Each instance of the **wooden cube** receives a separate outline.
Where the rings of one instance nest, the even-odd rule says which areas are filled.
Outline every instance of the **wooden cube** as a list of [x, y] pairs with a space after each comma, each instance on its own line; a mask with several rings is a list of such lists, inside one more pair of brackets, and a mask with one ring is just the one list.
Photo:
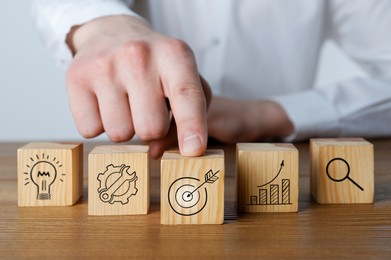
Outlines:
[[203, 156], [197, 157], [185, 157], [180, 155], [178, 151], [168, 151], [164, 153], [161, 162], [161, 224], [223, 224], [224, 220], [224, 179], [225, 175], [224, 166], [224, 154], [222, 150], [207, 150]]
[[28, 144], [18, 149], [18, 206], [69, 206], [75, 204], [82, 195], [83, 189], [83, 145], [80, 143], [41, 143], [36, 142]]
[[111, 145], [107, 146], [100, 146], [96, 147], [90, 152], [88, 160], [88, 215], [126, 215], [147, 214], [149, 209], [150, 200], [149, 195], [149, 163], [148, 146], [138, 145]]
[[318, 203], [373, 203], [374, 199], [374, 150], [372, 144], [361, 138], [341, 138], [337, 139], [310, 139], [310, 151], [311, 173], [310, 177], [311, 189], [311, 194]]
[[298, 178], [299, 162], [298, 151], [293, 144], [252, 143], [238, 143], [236, 154], [237, 158], [236, 175], [238, 200], [237, 200], [239, 212], [298, 212]]

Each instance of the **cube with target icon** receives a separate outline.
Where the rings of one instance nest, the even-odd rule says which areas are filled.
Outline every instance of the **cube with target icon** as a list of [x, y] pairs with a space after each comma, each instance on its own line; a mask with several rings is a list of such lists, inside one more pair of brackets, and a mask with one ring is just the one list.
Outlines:
[[148, 146], [140, 145], [111, 145], [107, 146], [97, 146], [90, 152], [88, 160], [88, 215], [128, 215], [147, 214], [149, 209], [149, 163]]
[[26, 145], [18, 149], [18, 206], [70, 206], [76, 203], [82, 195], [83, 189], [83, 176], [82, 172], [83, 152], [83, 145], [80, 143], [65, 143], [43, 142], [34, 142]]
[[221, 150], [207, 150], [203, 156], [197, 157], [187, 157], [180, 155], [179, 151], [174, 150], [164, 152], [161, 162], [161, 224], [223, 224], [224, 220], [224, 179], [225, 175], [224, 166], [224, 152]]

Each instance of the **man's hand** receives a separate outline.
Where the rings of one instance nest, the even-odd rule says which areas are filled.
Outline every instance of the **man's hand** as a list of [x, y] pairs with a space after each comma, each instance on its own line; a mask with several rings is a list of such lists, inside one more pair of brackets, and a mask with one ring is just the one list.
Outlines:
[[204, 153], [207, 143], [207, 103], [205, 95], [210, 94], [207, 84], [202, 84], [198, 73], [194, 56], [188, 45], [181, 41], [161, 35], [151, 29], [138, 18], [123, 16], [112, 16], [94, 20], [79, 27], [73, 28], [67, 39], [68, 44], [75, 54], [74, 60], [70, 66], [67, 75], [67, 86], [71, 109], [79, 132], [87, 138], [94, 137], [105, 131], [111, 140], [117, 142], [130, 140], [136, 134], [142, 140], [158, 144], [156, 149], [152, 147], [152, 156], [157, 157], [171, 140], [165, 141], [175, 130], [170, 131], [171, 113], [168, 109], [166, 99], [169, 102], [173, 117], [176, 123], [177, 137], [181, 154], [188, 156], [198, 156]]
[[218, 140], [227, 143], [247, 142], [258, 141], [273, 137], [281, 137], [290, 135], [293, 131], [293, 126], [291, 122], [282, 107], [278, 104], [272, 101], [263, 100], [261, 101], [235, 100], [218, 97], [213, 97], [208, 114], [208, 119], [209, 135]]

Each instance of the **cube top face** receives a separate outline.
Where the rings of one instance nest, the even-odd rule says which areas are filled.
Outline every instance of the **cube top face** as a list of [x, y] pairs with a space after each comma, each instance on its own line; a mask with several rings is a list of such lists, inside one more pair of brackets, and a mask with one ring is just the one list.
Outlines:
[[178, 151], [168, 151], [164, 153], [161, 162], [161, 224], [223, 224], [224, 220], [224, 179], [225, 175], [224, 164], [224, 154], [222, 150], [208, 150], [204, 156], [196, 157], [185, 157], [180, 155]]
[[237, 150], [240, 151], [246, 152], [247, 151], [297, 151], [296, 147], [292, 144], [288, 143], [238, 143], [237, 146]]
[[238, 210], [241, 212], [298, 212], [298, 151], [294, 145], [290, 144], [246, 143], [239, 143], [237, 146], [237, 163], [236, 174], [237, 182]]
[[204, 154], [200, 157], [192, 157], [182, 156], [179, 151], [180, 150], [170, 150], [164, 153], [162, 157], [162, 160], [172, 160], [170, 159], [176, 160], [174, 159], [181, 160], [193, 160], [198, 158], [201, 159], [222, 159], [220, 158], [224, 157], [224, 153], [222, 150], [214, 149], [215, 150], [211, 149], [210, 150], [206, 150]]
[[117, 154], [126, 153], [124, 154], [131, 153], [144, 153], [142, 154], [148, 153], [149, 149], [149, 147], [145, 145], [106, 145], [104, 146], [98, 146], [93, 149], [90, 153], [91, 154]]
[[362, 138], [316, 138], [310, 140], [310, 143], [314, 143], [318, 145], [319, 146], [367, 146], [371, 146], [372, 144]]
[[83, 147], [81, 143], [30, 143], [18, 149], [18, 206], [68, 206], [72, 205], [79, 199], [82, 194], [82, 159]]
[[18, 149], [20, 150], [33, 149], [44, 149], [57, 150], [55, 149], [61, 150], [65, 149], [66, 150], [71, 150], [76, 148], [83, 144], [79, 142], [74, 143], [70, 143], [52, 142], [33, 142], [28, 144]]
[[88, 215], [128, 215], [147, 214], [149, 209], [149, 163], [148, 146], [128, 145], [118, 145], [116, 146], [99, 146], [93, 149], [89, 155], [88, 166], [89, 171], [88, 178]]
[[343, 138], [339, 139], [312, 139], [310, 143], [311, 165], [311, 192], [316, 201], [320, 203], [373, 203], [374, 197], [374, 152], [372, 144], [361, 138]]

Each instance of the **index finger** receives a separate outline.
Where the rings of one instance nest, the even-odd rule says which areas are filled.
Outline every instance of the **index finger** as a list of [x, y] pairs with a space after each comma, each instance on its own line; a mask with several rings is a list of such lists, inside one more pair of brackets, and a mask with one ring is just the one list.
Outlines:
[[191, 51], [187, 45], [181, 41], [177, 41], [175, 48], [175, 55], [166, 54], [163, 58], [164, 65], [161, 69], [160, 73], [164, 92], [170, 102], [171, 109], [176, 122], [177, 128], [178, 141], [181, 154], [187, 156], [200, 156], [205, 152], [207, 144], [207, 104], [205, 96], [197, 69], [194, 57]]

